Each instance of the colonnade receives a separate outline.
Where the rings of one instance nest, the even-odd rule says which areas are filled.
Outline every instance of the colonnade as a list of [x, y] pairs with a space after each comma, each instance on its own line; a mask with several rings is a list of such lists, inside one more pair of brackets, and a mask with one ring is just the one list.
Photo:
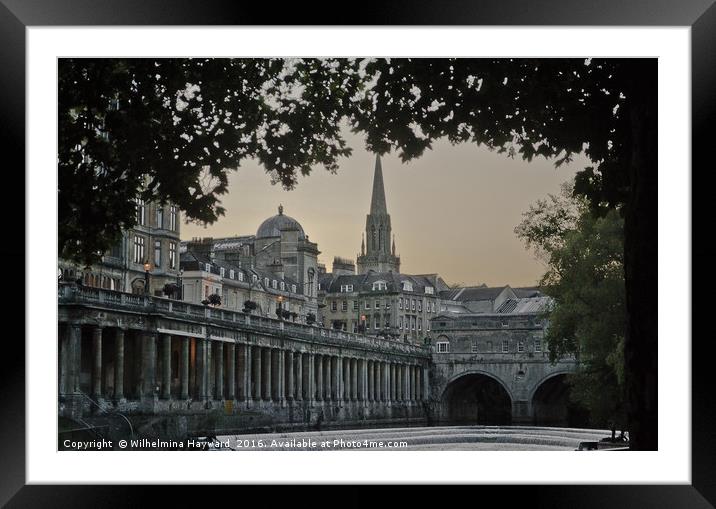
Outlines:
[[[223, 341], [114, 327], [85, 326], [69, 323], [60, 333], [59, 364], [59, 394], [87, 392], [95, 399], [132, 399], [155, 398], [161, 400], [229, 400], [244, 402], [248, 406], [270, 402], [284, 406], [289, 402], [306, 402], [312, 405], [354, 402], [361, 404], [412, 404], [428, 398], [427, 368], [411, 359], [368, 351], [364, 357], [358, 351], [287, 341], [296, 347], [261, 346], [249, 343]], [[326, 350], [340, 351], [332, 354]]]

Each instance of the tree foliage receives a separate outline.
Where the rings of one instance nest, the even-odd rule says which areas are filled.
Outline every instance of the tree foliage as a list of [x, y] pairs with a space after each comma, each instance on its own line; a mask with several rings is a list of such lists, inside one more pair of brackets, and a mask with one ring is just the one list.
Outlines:
[[554, 305], [547, 315], [550, 324], [544, 336], [552, 361], [573, 353], [579, 361], [577, 373], [569, 376], [570, 396], [573, 401], [589, 410], [593, 426], [606, 426], [612, 423], [626, 429], [624, 381], [624, 342], [626, 330], [626, 307], [623, 258], [623, 221], [617, 210], [610, 211], [602, 217], [596, 217], [589, 211], [587, 201], [578, 197], [570, 197], [569, 188], [565, 186], [562, 195], [539, 201], [524, 214], [524, 221], [514, 230], [525, 243], [542, 254], [548, 267], [540, 283], [544, 292], [554, 298]]
[[118, 240], [122, 230], [136, 225], [133, 198], [177, 203], [188, 220], [210, 224], [225, 213], [220, 200], [227, 191], [228, 172], [237, 169], [246, 158], [257, 158], [274, 180], [289, 189], [296, 185], [298, 174], [308, 175], [317, 164], [335, 173], [339, 157], [352, 154], [339, 129], [342, 121], [366, 137], [367, 149], [381, 154], [396, 149], [404, 161], [423, 155], [436, 139], [447, 137], [452, 143], [474, 143], [529, 160], [536, 156], [554, 158], [558, 165], [582, 151], [600, 166], [584, 170], [578, 181], [579, 190], [593, 197], [595, 205], [622, 203], [625, 172], [619, 170], [619, 152], [626, 143], [620, 110], [628, 100], [625, 67], [622, 60], [536, 59], [61, 59], [59, 63], [59, 255], [85, 263], [94, 262]]

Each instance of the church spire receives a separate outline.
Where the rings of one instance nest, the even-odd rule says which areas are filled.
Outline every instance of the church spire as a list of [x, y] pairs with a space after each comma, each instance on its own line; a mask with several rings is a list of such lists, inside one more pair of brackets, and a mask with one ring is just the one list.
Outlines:
[[371, 201], [370, 214], [375, 215], [387, 215], [387, 209], [384, 188], [381, 161], [380, 156], [376, 154], [376, 158], [374, 174], [372, 196]]

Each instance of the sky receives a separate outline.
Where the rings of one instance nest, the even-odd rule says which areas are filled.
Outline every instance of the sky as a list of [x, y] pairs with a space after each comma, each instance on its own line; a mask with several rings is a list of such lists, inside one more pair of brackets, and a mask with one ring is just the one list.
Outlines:
[[[561, 184], [590, 163], [584, 158], [576, 156], [571, 164], [555, 168], [553, 161], [538, 159], [528, 163], [518, 158], [513, 159], [473, 144], [451, 145], [447, 140], [439, 140], [422, 157], [403, 164], [395, 152], [381, 156], [387, 205], [396, 241], [396, 250], [401, 258], [401, 272], [408, 274], [439, 273], [447, 283], [529, 286], [537, 283], [545, 268], [515, 235], [514, 230], [531, 203], [552, 193], [558, 193]], [[221, 198], [227, 213], [212, 225], [181, 224], [182, 241], [197, 237], [220, 237], [254, 234], [263, 220], [276, 214], [279, 204], [284, 205], [284, 213], [298, 220], [311, 241], [318, 243], [319, 259], [330, 271], [334, 255], [356, 260], [370, 204], [375, 156], [367, 151], [361, 137], [349, 133], [346, 138], [354, 153], [350, 157], [340, 159], [338, 174], [331, 174], [321, 166], [316, 166], [308, 177], [300, 177], [296, 187], [289, 191], [270, 183], [270, 177], [256, 160], [246, 160], [238, 170], [230, 173], [229, 192]]]

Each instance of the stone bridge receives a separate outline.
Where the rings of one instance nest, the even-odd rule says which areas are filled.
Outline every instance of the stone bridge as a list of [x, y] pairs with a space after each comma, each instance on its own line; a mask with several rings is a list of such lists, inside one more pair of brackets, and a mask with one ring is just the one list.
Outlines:
[[572, 357], [550, 362], [548, 352], [542, 350], [543, 327], [526, 325], [525, 317], [516, 317], [518, 323], [501, 317], [494, 328], [479, 323], [479, 330], [442, 330], [436, 322], [437, 335], [435, 352], [432, 359], [431, 376], [432, 412], [437, 423], [455, 423], [565, 425], [580, 426], [585, 424], [584, 417], [567, 400], [566, 375], [575, 371], [576, 361]]
[[429, 395], [428, 376], [431, 356], [429, 348], [396, 341], [348, 333], [188, 303], [62, 283], [58, 288], [59, 365], [58, 374], [60, 427], [68, 435], [93, 427], [103, 438], [131, 434], [181, 439], [191, 435], [213, 435], [269, 429], [300, 429], [336, 426], [407, 425], [425, 422]]

